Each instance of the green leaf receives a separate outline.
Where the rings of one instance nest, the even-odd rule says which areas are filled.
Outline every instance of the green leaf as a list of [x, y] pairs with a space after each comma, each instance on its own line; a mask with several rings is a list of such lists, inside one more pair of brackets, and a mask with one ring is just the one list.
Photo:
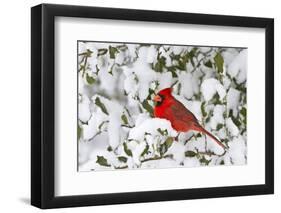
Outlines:
[[129, 156], [132, 156], [132, 152], [128, 147], [126, 143], [123, 143], [125, 153]]
[[232, 118], [231, 116], [231, 118], [233, 122], [238, 128], [239, 129], [241, 125], [241, 123], [238, 119], [233, 116]]
[[128, 124], [128, 120], [125, 114], [122, 114], [121, 118], [124, 124], [127, 125]]
[[211, 68], [213, 67], [211, 66], [213, 66], [211, 61], [209, 60], [205, 63], [204, 64], [205, 66]]
[[222, 103], [221, 99], [220, 101], [220, 97], [218, 93], [219, 92], [216, 92], [212, 99], [212, 104], [217, 105], [221, 105]]
[[87, 73], [86, 76], [86, 80], [89, 85], [90, 85], [94, 84], [96, 80], [94, 79], [96, 78], [94, 78]]
[[167, 136], [168, 134], [168, 133], [167, 129], [163, 130], [159, 128], [156, 130], [163, 136]]
[[149, 91], [147, 92], [149, 92], [146, 99], [148, 100], [152, 100], [152, 95], [155, 95], [155, 91], [153, 89], [149, 88]]
[[242, 110], [241, 108], [240, 112], [246, 119], [247, 111], [245, 107], [242, 107]]
[[148, 112], [149, 112], [151, 116], [153, 115], [153, 111], [154, 111], [152, 106], [150, 105], [146, 99], [142, 102], [142, 104], [143, 108]]
[[107, 151], [112, 152], [110, 151], [114, 151], [113, 150], [111, 146], [108, 146], [107, 149]]
[[83, 131], [83, 129], [79, 126], [81, 125], [78, 125], [77, 134], [78, 139], [80, 139], [82, 135]]
[[224, 143], [228, 144], [229, 140], [230, 139], [224, 138], [226, 139], [221, 139], [221, 142]]
[[158, 60], [155, 64], [153, 68], [156, 72], [161, 72], [162, 74], [164, 67], [165, 69], [166, 63], [166, 58], [162, 56], [160, 57], [159, 57], [161, 53], [159, 53], [157, 58]]
[[218, 52], [214, 58], [214, 59], [218, 72], [221, 73], [223, 72], [223, 68], [224, 60], [221, 54]]
[[127, 158], [123, 156], [118, 156], [118, 160], [124, 163], [126, 163], [127, 162]]
[[191, 63], [193, 67], [195, 66], [194, 59], [193, 59], [196, 53], [196, 52], [198, 49], [199, 48], [195, 47], [187, 54], [189, 59], [190, 59]]
[[110, 166], [107, 161], [107, 159], [102, 156], [97, 156], [97, 158], [96, 163], [97, 163], [102, 166], [110, 167]]
[[206, 165], [210, 165], [208, 164], [212, 161], [211, 160], [207, 160], [204, 155], [199, 161], [201, 161], [199, 162]]
[[142, 157], [143, 155], [144, 157], [145, 153], [146, 155], [149, 149], [149, 146], [146, 142], [146, 146], [141, 154]]
[[109, 115], [109, 114], [104, 104], [100, 101], [99, 97], [98, 96], [95, 100], [95, 103], [102, 111], [103, 112], [108, 115]]
[[194, 57], [196, 52], [198, 49], [199, 48], [196, 47], [192, 48], [192, 49], [188, 54], [189, 58], [193, 58]]
[[173, 137], [168, 137], [164, 143], [160, 145], [160, 151], [161, 155], [165, 154], [168, 150], [172, 144], [174, 140], [173, 141]]
[[185, 154], [186, 157], [194, 157], [198, 154], [196, 152], [192, 151], [186, 151]]
[[204, 118], [205, 117], [207, 116], [207, 114], [205, 110], [205, 102], [206, 101], [202, 102], [201, 107], [201, 112]]
[[178, 76], [176, 72], [176, 70], [177, 70], [175, 66], [169, 66], [171, 67], [167, 67], [167, 69], [170, 73], [171, 72], [173, 78], [177, 78]]
[[224, 125], [220, 123], [218, 124], [217, 125], [216, 130], [219, 131], [223, 126]]
[[229, 110], [229, 116], [232, 120], [235, 125], [239, 128], [240, 128], [241, 124], [241, 123], [238, 118], [236, 118], [233, 114], [233, 110], [231, 110], [233, 109]]
[[187, 62], [188, 64], [189, 58], [189, 53], [188, 53], [184, 55], [179, 58], [177, 68], [180, 70], [185, 71], [187, 67], [186, 66]]
[[91, 55], [93, 52], [89, 49], [87, 49], [86, 56], [87, 57], [91, 57]]
[[104, 49], [99, 49], [98, 52], [97, 56], [105, 55], [108, 51], [108, 49], [102, 48]]
[[116, 53], [120, 52], [119, 51], [116, 47], [109, 46], [109, 51], [110, 57], [111, 59], [115, 59]]
[[196, 139], [203, 136], [202, 135], [201, 133], [197, 133], [195, 136]]

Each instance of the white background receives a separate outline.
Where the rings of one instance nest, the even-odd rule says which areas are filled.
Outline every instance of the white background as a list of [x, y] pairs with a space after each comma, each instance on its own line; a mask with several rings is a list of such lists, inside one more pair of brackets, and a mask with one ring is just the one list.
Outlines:
[[[38, 212], [39, 210], [28, 205], [30, 193], [30, 93], [30, 7], [42, 2], [31, 0], [27, 2], [18, 0], [20, 1], [3, 1], [1, 5], [1, 16], [0, 20], [1, 34], [1, 76], [0, 80], [1, 102], [1, 150], [0, 157], [1, 163], [0, 188], [1, 212]], [[170, 212], [174, 210], [185, 212], [226, 212], [268, 211], [280, 208], [281, 190], [281, 173], [280, 166], [281, 158], [277, 151], [280, 150], [280, 136], [276, 134], [275, 154], [276, 170], [275, 195], [258, 196], [235, 198], [209, 199], [188, 201], [179, 201], [155, 203], [79, 208], [51, 210], [53, 212], [91, 212], [95, 211], [108, 212], [127, 212], [138, 211], [142, 212], [153, 211]], [[247, 1], [243, 0], [227, 1], [211, 0], [213, 1], [203, 1], [199, 0], [193, 1], [180, 0], [168, 1], [134, 1], [127, 0], [119, 1], [110, 0], [90, 1], [83, 0], [77, 1], [71, 0], [67, 1], [60, 0], [52, 3], [77, 4], [114, 7], [120, 7], [161, 10], [225, 14], [252, 16], [263, 16], [275, 18], [275, 51], [276, 59], [280, 57], [281, 45], [280, 47], [281, 30], [280, 19], [281, 21], [280, 6], [277, 5], [278, 1], [269, 0], [265, 1]], [[276, 84], [275, 91], [275, 109], [281, 108], [281, 101], [279, 92], [281, 87]], [[276, 133], [281, 126], [280, 117], [280, 111], [276, 110], [275, 117], [275, 127]], [[281, 68], [280, 60], [276, 60], [275, 67], [277, 72]], [[280, 82], [281, 78], [280, 73], [276, 72], [275, 78], [275, 82]], [[45, 0], [46, 4], [52, 2]]]
[[[56, 49], [55, 66], [56, 72], [56, 130], [56, 159], [55, 163], [56, 169], [55, 195], [60, 196], [98, 193], [123, 192], [174, 189], [243, 185], [264, 184], [264, 141], [259, 138], [264, 138], [265, 86], [264, 81], [265, 53], [265, 30], [256, 29], [225, 27], [201, 27], [197, 25], [167, 24], [138, 22], [97, 20], [58, 17], [56, 21], [55, 35]], [[76, 94], [77, 84], [76, 62], [77, 52], [76, 39], [107, 41], [119, 41], [149, 43], [157, 42], [162, 43], [187, 44], [214, 45], [225, 46], [248, 47], [247, 98], [248, 119], [247, 138], [247, 165], [240, 166], [206, 167], [142, 170], [132, 171], [128, 170], [100, 172], [78, 172], [76, 167], [77, 139], [76, 131], [77, 125], [77, 98]], [[260, 122], [256, 122], [256, 118], [260, 116]]]

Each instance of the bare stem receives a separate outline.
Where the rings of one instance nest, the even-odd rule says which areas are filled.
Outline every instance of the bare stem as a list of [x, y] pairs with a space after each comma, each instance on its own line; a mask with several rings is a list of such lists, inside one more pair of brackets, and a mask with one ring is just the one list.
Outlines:
[[[171, 158], [171, 155], [167, 155], [163, 156], [157, 156], [150, 158], [145, 159], [140, 161], [142, 163], [149, 161], [155, 160], [159, 160], [165, 158]], [[115, 167], [115, 169], [124, 169], [128, 168], [128, 167], [126, 164], [125, 166]]]

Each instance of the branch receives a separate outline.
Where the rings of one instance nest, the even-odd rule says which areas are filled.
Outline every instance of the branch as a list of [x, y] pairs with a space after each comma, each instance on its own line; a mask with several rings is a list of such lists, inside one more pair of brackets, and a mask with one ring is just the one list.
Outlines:
[[[170, 158], [173, 156], [171, 155], [167, 155], [163, 156], [157, 156], [145, 159], [140, 161], [142, 163], [149, 161], [156, 160], [158, 160], [166, 158]], [[128, 168], [128, 167], [126, 164], [125, 166], [115, 167], [115, 169], [124, 169]]]
[[221, 154], [220, 155], [215, 153], [211, 151], [201, 152], [197, 151], [198, 154], [212, 156], [216, 156], [221, 157], [225, 155], [226, 154], [226, 150], [223, 150], [225, 151]]

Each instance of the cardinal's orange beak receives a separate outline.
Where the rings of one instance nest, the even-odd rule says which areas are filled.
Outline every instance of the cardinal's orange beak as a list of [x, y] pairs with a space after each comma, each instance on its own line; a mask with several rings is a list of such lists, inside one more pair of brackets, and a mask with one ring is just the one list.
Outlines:
[[157, 103], [157, 102], [161, 102], [162, 100], [162, 98], [158, 95], [156, 95], [153, 99], [153, 101]]

